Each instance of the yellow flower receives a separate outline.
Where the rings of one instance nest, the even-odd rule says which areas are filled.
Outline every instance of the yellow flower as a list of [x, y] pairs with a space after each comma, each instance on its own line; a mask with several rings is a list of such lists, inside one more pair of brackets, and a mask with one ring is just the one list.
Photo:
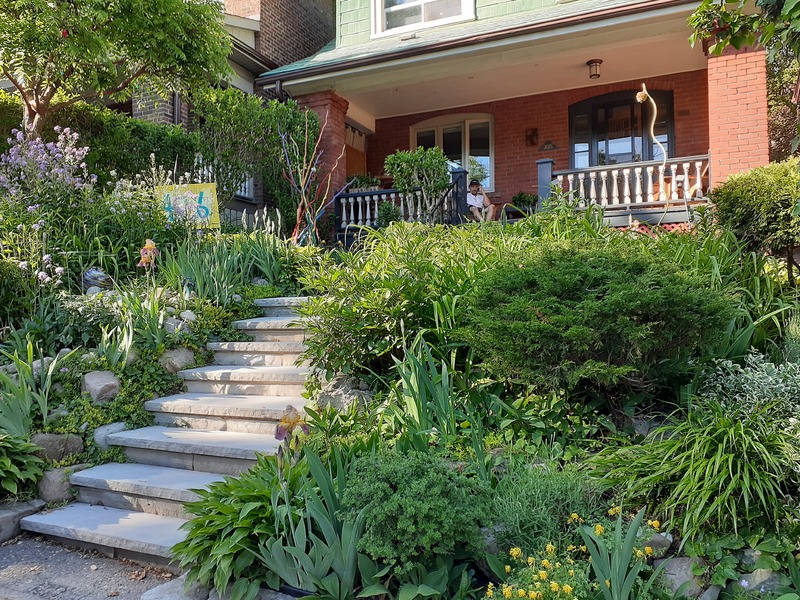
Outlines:
[[568, 523], [582, 523], [585, 521], [578, 514], [573, 512], [568, 519]]
[[642, 550], [638, 549], [636, 549], [635, 554], [638, 559], [644, 558], [645, 554]]
[[555, 569], [557, 569], [561, 568], [562, 564], [560, 562], [556, 562], [555, 565]]
[[608, 515], [613, 517], [618, 515], [621, 514], [621, 507], [619, 506], [615, 506], [608, 510]]
[[570, 577], [574, 577], [574, 570], [569, 568], [568, 573]]
[[528, 596], [529, 600], [536, 600], [537, 594], [537, 592], [533, 590], [531, 590], [528, 592]]
[[611, 585], [611, 583], [609, 579], [606, 579], [605, 581], [606, 587], [610, 589]]
[[527, 592], [525, 589], [521, 588], [518, 591], [518, 596], [522, 598], [524, 598], [527, 596]]
[[567, 558], [566, 560], [567, 564], [571, 564], [570, 565], [574, 564], [574, 560], [571, 558]]
[[512, 597], [512, 589], [507, 587], [503, 589], [503, 594], [504, 598], [509, 599]]
[[506, 573], [510, 573], [511, 571], [511, 566], [509, 565], [505, 565], [505, 571]]
[[646, 546], [644, 549], [644, 551], [645, 555], [650, 556], [652, 556], [653, 552], [653, 548], [650, 546]]
[[596, 536], [600, 536], [605, 532], [605, 528], [600, 524], [596, 524], [594, 527], [594, 532]]
[[540, 578], [543, 582], [544, 581], [548, 579], [548, 575], [546, 571], [539, 571], [538, 574], [539, 580]]
[[560, 587], [558, 583], [556, 582], [551, 582], [550, 586], [550, 590], [557, 593], [559, 591]]
[[551, 564], [549, 560], [547, 559], [543, 559], [541, 562], [542, 566], [546, 569], [549, 569], [551, 566]]
[[657, 520], [648, 520], [648, 525], [649, 525], [654, 529], [657, 531], [660, 529], [660, 522]]
[[514, 547], [510, 549], [509, 553], [512, 558], [517, 559], [521, 557], [522, 553], [522, 549], [518, 547]]
[[492, 589], [490, 587], [486, 592], [486, 597], [491, 598], [493, 597], [494, 593]]
[[569, 595], [572, 593], [573, 589], [570, 585], [566, 585], [565, 583], [562, 588], [565, 594]]
[[527, 563], [529, 567], [533, 567], [535, 563], [535, 559], [533, 557], [529, 556], [527, 560]]
[[575, 551], [578, 548], [574, 545], [568, 545], [566, 549], [569, 552]]
[[587, 553], [588, 551], [586, 545], [582, 545], [578, 548], [584, 553]]
[[556, 552], [556, 548], [552, 543], [548, 543], [545, 550], [547, 554], [551, 555], [555, 553]]

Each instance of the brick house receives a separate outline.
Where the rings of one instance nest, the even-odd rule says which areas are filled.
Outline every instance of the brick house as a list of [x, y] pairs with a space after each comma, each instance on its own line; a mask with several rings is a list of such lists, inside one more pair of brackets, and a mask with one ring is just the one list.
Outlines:
[[[507, 204], [517, 192], [546, 194], [552, 180], [593, 202], [601, 203], [630, 218], [653, 209], [704, 196], [706, 190], [730, 174], [768, 163], [765, 51], [748, 49], [715, 57], [689, 45], [687, 19], [698, 2], [689, 0], [338, 0], [335, 12], [335, 39], [315, 55], [265, 72], [255, 83], [262, 88], [287, 93], [327, 119], [325, 144], [329, 161], [346, 145], [346, 160], [339, 163], [332, 182], [337, 190], [356, 172], [382, 175], [384, 158], [396, 150], [436, 145], [442, 148], [453, 166], [478, 172], [494, 203]], [[643, 83], [656, 104], [636, 102]], [[368, 213], [378, 206], [369, 204], [360, 208]]]

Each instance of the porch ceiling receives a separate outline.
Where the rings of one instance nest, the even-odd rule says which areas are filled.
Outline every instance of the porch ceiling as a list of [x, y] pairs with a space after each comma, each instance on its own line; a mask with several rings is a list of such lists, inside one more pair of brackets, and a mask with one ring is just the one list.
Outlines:
[[[347, 70], [331, 74], [288, 82], [285, 87], [293, 95], [332, 89], [350, 102], [349, 119], [368, 130], [372, 130], [376, 119], [445, 109], [503, 99], [689, 71], [706, 68], [706, 58], [700, 48], [691, 48], [687, 41], [690, 31], [685, 23], [691, 9], [680, 6], [658, 14], [623, 18], [553, 31], [527, 38], [513, 38], [489, 45], [482, 45]], [[601, 78], [589, 80], [586, 61], [593, 58], [602, 58]]]

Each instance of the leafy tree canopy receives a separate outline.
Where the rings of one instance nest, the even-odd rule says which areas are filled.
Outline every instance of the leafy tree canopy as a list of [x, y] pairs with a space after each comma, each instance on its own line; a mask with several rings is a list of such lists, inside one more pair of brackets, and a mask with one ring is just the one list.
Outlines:
[[29, 135], [38, 136], [46, 119], [53, 113], [80, 100], [110, 99], [117, 100], [131, 96], [133, 84], [149, 86], [157, 92], [186, 91], [222, 77], [228, 72], [227, 58], [231, 43], [223, 25], [222, 3], [215, 0], [5, 0], [0, 5], [0, 73], [12, 83], [23, 98], [23, 126]]

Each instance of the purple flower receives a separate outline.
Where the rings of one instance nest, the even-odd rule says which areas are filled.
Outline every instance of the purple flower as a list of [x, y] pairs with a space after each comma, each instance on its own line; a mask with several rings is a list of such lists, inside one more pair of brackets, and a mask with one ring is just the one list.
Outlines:
[[65, 271], [64, 267], [60, 267], [60, 266], [55, 268], [55, 274], [59, 276], [63, 275], [64, 271]]
[[48, 275], [44, 271], [40, 271], [37, 273], [37, 277], [40, 282], [44, 283], [50, 279]]
[[52, 261], [52, 258], [50, 254], [47, 254], [43, 256], [42, 260], [45, 265], [49, 265]]
[[29, 263], [26, 261], [22, 261], [18, 263], [18, 267], [22, 270], [27, 270], [29, 266]]

